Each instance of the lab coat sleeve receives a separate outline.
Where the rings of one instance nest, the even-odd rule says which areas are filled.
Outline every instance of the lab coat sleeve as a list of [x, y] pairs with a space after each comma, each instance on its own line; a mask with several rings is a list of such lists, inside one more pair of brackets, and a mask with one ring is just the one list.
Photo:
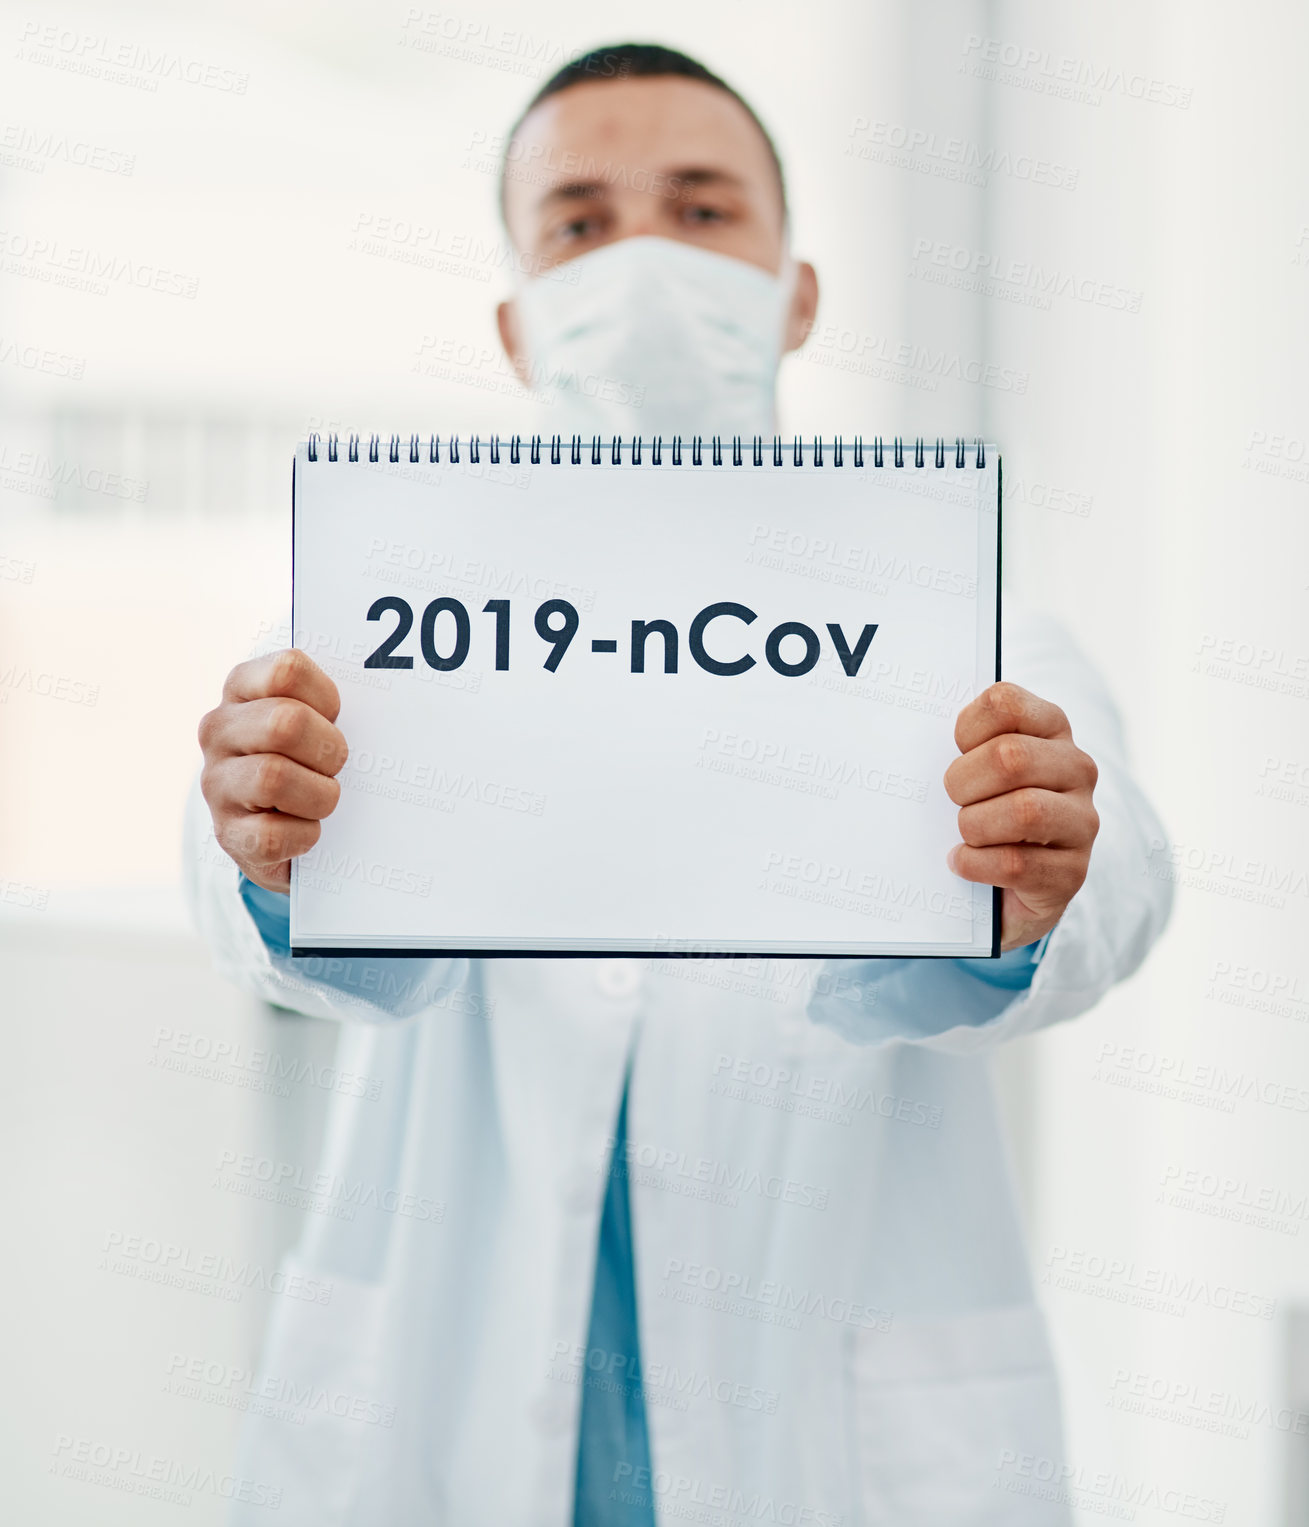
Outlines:
[[446, 1006], [467, 1012], [461, 990], [468, 975], [468, 961], [462, 958], [371, 959], [318, 957], [293, 959], [276, 942], [266, 943], [241, 895], [239, 869], [217, 843], [197, 779], [187, 802], [184, 851], [186, 886], [192, 914], [222, 973], [263, 1000], [310, 1016], [380, 1022], [406, 1018], [424, 1010]]
[[1029, 615], [1006, 598], [1004, 677], [1061, 706], [1069, 718], [1075, 742], [1095, 760], [1099, 773], [1094, 800], [1101, 821], [1085, 882], [1037, 953], [1029, 984], [1013, 991], [986, 978], [996, 962], [940, 959], [836, 960], [825, 962], [814, 982], [808, 1008], [810, 1018], [863, 1045], [907, 1041], [954, 1053], [972, 1053], [1090, 1010], [1111, 986], [1135, 972], [1165, 925], [1171, 908], [1172, 884], [1161, 876], [1163, 828], [1129, 771], [1120, 720], [1101, 677], [1057, 623]]

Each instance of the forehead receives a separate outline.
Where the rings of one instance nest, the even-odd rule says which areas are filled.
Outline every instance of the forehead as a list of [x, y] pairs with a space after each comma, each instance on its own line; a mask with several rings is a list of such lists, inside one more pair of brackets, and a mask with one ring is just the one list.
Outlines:
[[578, 83], [548, 98], [530, 112], [514, 135], [504, 187], [505, 216], [511, 230], [556, 186], [594, 179], [603, 195], [660, 185], [658, 179], [687, 169], [718, 170], [735, 178], [781, 220], [782, 204], [777, 172], [763, 134], [742, 105], [725, 91], [704, 82], [672, 76]]

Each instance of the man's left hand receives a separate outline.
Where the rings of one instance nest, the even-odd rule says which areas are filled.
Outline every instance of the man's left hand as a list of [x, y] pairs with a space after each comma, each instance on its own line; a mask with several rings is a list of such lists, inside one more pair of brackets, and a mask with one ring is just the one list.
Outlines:
[[1001, 947], [1005, 951], [1032, 943], [1052, 929], [1084, 882], [1100, 820], [1091, 799], [1098, 775], [1096, 763], [1074, 743], [1068, 721], [1061, 708], [1009, 682], [994, 683], [960, 712], [954, 735], [961, 754], [948, 768], [943, 780], [950, 799], [959, 806], [958, 823], [963, 843], [950, 850], [949, 865], [962, 879], [1004, 888]]

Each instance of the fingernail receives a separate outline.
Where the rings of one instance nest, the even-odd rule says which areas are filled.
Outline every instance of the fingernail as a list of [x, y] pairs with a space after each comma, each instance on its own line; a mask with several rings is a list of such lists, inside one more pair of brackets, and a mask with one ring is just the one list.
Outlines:
[[958, 855], [962, 845], [956, 845], [950, 849], [947, 855], [947, 864], [950, 870], [954, 873], [958, 873], [957, 865]]

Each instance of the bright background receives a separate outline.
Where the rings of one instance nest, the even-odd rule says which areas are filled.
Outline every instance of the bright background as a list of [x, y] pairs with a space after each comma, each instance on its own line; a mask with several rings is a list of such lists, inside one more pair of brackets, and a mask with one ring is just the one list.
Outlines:
[[[1145, 971], [1080, 1023], [1015, 1046], [999, 1060], [1038, 1276], [1084, 1268], [1041, 1287], [1064, 1369], [1072, 1464], [1150, 1492], [1189, 1491], [1236, 1523], [1309, 1521], [1309, 1116], [1269, 1084], [1309, 1087], [1309, 184], [1304, 169], [1309, 11], [1287, 0], [1235, 11], [1208, 1], [1053, 8], [1027, 0], [789, 4], [469, 3], [459, 12], [358, 0], [233, 0], [59, 8], [31, 2], [0, 16], [0, 977], [10, 1048], [0, 1104], [10, 1209], [0, 1499], [24, 1523], [167, 1521], [169, 1508], [48, 1473], [61, 1434], [223, 1468], [239, 1416], [165, 1391], [178, 1355], [248, 1364], [264, 1317], [259, 1296], [226, 1302], [101, 1271], [108, 1237], [139, 1233], [271, 1264], [295, 1226], [269, 1208], [208, 1190], [216, 1143], [312, 1154], [322, 1089], [278, 1099], [151, 1064], [179, 1033], [331, 1058], [319, 1024], [270, 1015], [214, 978], [179, 901], [179, 815], [197, 760], [195, 721], [287, 599], [289, 454], [306, 429], [507, 433], [525, 414], [496, 346], [491, 307], [512, 280], [494, 208], [494, 144], [538, 80], [574, 51], [633, 35], [685, 47], [737, 84], [774, 131], [791, 179], [796, 251], [815, 260], [824, 286], [817, 341], [784, 371], [783, 427], [811, 433], [985, 434], [1006, 453], [1007, 571], [1017, 592], [1062, 616], [1109, 676], [1169, 839], [1155, 866], [1179, 882], [1175, 921]], [[882, 147], [914, 134], [965, 140], [1009, 164], [971, 186], [934, 172], [941, 160]], [[1034, 305], [1031, 288], [956, 279], [983, 258], [1040, 268], [1074, 291]], [[165, 289], [68, 285], [69, 261], [86, 248], [118, 269], [153, 267]], [[894, 359], [903, 344], [969, 368], [994, 362], [1008, 385], [985, 388]], [[209, 84], [151, 74], [145, 53], [179, 59]], [[130, 48], [135, 66], [105, 78], [100, 46]], [[1174, 1398], [1139, 1414], [1120, 1403], [1135, 1387]], [[425, 370], [438, 337], [460, 358], [447, 376]], [[1062, 187], [1023, 178], [1031, 158], [1059, 166]], [[187, 1520], [217, 1523], [222, 1503], [199, 1495]], [[1180, 1203], [1162, 1192], [1193, 1172], [1200, 1191]], [[1135, 1520], [1206, 1519], [1143, 1504]], [[1166, 1309], [1142, 1308], [1140, 1288], [1170, 1290]], [[1105, 1500], [1086, 1486], [1084, 1520]]]

